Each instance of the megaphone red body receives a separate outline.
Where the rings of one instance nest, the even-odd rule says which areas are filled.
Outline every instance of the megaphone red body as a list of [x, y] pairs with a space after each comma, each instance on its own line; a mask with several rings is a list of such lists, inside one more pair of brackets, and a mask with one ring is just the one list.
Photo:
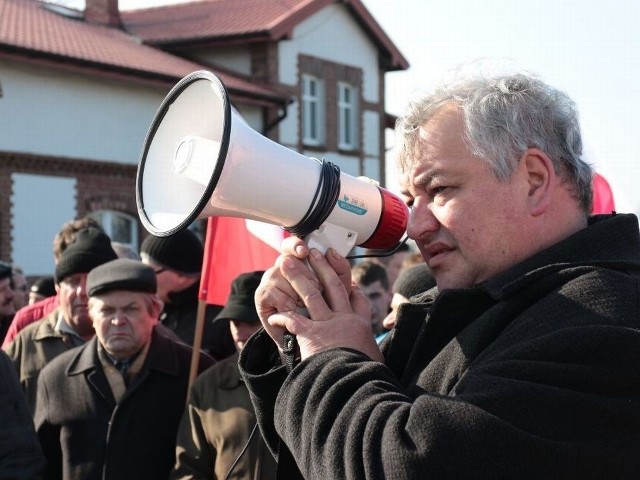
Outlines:
[[240, 217], [278, 225], [294, 233], [302, 231], [310, 246], [324, 250], [331, 246], [345, 256], [355, 244], [372, 249], [389, 249], [400, 241], [406, 229], [408, 209], [398, 197], [373, 183], [352, 177], [315, 159], [300, 154], [274, 142], [254, 131], [231, 107], [225, 87], [211, 72], [199, 71], [186, 76], [174, 86], [162, 103], [147, 134], [137, 174], [136, 191], [138, 212], [145, 229], [157, 236], [168, 236], [188, 226], [197, 219], [214, 216]]

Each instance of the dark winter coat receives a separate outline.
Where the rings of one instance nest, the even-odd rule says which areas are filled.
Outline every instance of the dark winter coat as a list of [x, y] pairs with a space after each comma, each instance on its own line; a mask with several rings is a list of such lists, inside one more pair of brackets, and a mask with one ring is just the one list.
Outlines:
[[[199, 284], [195, 283], [194, 285], [180, 292], [173, 292], [169, 294], [171, 301], [165, 305], [160, 318], [160, 324], [172, 331], [186, 344], [193, 345], [198, 305], [198, 296]], [[213, 305], [206, 305], [201, 349], [218, 361], [236, 353], [236, 347], [226, 321], [212, 322], [222, 307]]]
[[[117, 405], [97, 353], [97, 336], [83, 346], [61, 354], [43, 369], [38, 380], [38, 394], [35, 418], [35, 426], [48, 463], [47, 480], [117, 480], [166, 479], [175, 461], [175, 441], [178, 425], [185, 406], [192, 349], [184, 344], [175, 342], [154, 331], [146, 359], [141, 371]], [[212, 365], [214, 360], [207, 356], [200, 356], [200, 372]]]
[[26, 401], [13, 366], [9, 358], [4, 352], [0, 350], [0, 479], [25, 480], [38, 480], [44, 478], [45, 460], [35, 432], [32, 418], [27, 406]]
[[[277, 431], [291, 451], [306, 479], [542, 479], [637, 479], [640, 468], [640, 242], [637, 219], [632, 215], [615, 215], [591, 219], [589, 227], [475, 288], [437, 292], [432, 290], [419, 299], [424, 303], [401, 306], [397, 326], [382, 347], [386, 364], [374, 362], [352, 349], [333, 349], [317, 354], [296, 366], [288, 378], [283, 366], [271, 371], [267, 359], [274, 354], [273, 346], [264, 332], [252, 338], [241, 354], [240, 367], [249, 387], [262, 428], [272, 448], [277, 448]], [[296, 478], [290, 473], [280, 478]]]

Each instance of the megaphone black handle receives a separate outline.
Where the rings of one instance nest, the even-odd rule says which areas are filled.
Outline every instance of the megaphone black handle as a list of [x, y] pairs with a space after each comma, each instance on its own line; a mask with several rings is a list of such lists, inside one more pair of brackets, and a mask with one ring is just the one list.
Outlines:
[[283, 341], [282, 350], [285, 357], [285, 365], [289, 373], [290, 373], [299, 359], [296, 356], [298, 346], [296, 336], [286, 330], [283, 336]]

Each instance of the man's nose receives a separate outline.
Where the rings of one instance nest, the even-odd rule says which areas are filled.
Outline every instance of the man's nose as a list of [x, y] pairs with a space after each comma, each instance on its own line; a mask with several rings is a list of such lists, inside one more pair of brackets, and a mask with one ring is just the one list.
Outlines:
[[439, 227], [439, 223], [432, 210], [430, 204], [426, 199], [416, 198], [410, 212], [407, 228], [407, 235], [411, 238], [415, 240], [419, 239], [430, 233], [437, 231]]

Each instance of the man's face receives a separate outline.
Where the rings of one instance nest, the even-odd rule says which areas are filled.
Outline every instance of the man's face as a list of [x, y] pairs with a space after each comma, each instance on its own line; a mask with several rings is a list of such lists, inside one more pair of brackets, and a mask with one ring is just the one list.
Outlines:
[[29, 294], [26, 277], [21, 273], [14, 273], [12, 278], [13, 282], [14, 298], [14, 306], [16, 311], [28, 304], [29, 298]]
[[406, 257], [411, 253], [407, 251], [400, 251], [395, 253], [390, 257], [388, 262], [386, 266], [386, 270], [388, 278], [389, 285], [392, 287], [400, 272], [402, 267], [402, 263]]
[[143, 254], [141, 255], [143, 263], [153, 268], [156, 273], [157, 285], [157, 295], [165, 304], [170, 303], [169, 294], [177, 289], [175, 287], [177, 274], [169, 268], [162, 267], [151, 260], [148, 256]]
[[374, 333], [379, 333], [382, 328], [382, 322], [388, 312], [391, 296], [387, 289], [386, 290], [378, 279], [376, 281], [368, 285], [359, 285], [361, 291], [369, 300], [372, 315], [371, 320]]
[[9, 317], [15, 315], [14, 300], [14, 292], [11, 286], [11, 279], [7, 277], [7, 278], [0, 280], [0, 317]]
[[238, 351], [241, 351], [250, 337], [261, 328], [262, 325], [261, 322], [243, 322], [235, 320], [230, 320], [229, 323], [232, 336]]
[[92, 324], [88, 314], [88, 298], [86, 292], [86, 285], [87, 273], [76, 273], [65, 277], [59, 284], [57, 288], [59, 292], [59, 305], [64, 319], [67, 324], [75, 330], [77, 334], [85, 338], [91, 337], [94, 333]]
[[403, 192], [411, 209], [407, 232], [417, 245], [435, 277], [439, 289], [471, 287], [502, 272], [530, 255], [532, 239], [528, 238], [526, 198], [530, 188], [523, 166], [519, 165], [509, 180], [500, 182], [483, 161], [473, 156], [464, 140], [462, 118], [457, 109], [446, 105], [420, 128], [422, 144], [420, 155], [402, 174]]
[[150, 340], [153, 328], [156, 323], [159, 314], [160, 304], [144, 300], [148, 294], [137, 292], [116, 290], [97, 295], [92, 298], [90, 312], [96, 334], [101, 344], [110, 355], [119, 360], [125, 360], [131, 357], [143, 348]]
[[395, 327], [396, 323], [397, 312], [400, 305], [408, 302], [409, 301], [406, 297], [399, 293], [394, 293], [391, 300], [390, 307], [391, 310], [388, 314], [383, 320], [383, 327], [388, 330], [391, 330]]

